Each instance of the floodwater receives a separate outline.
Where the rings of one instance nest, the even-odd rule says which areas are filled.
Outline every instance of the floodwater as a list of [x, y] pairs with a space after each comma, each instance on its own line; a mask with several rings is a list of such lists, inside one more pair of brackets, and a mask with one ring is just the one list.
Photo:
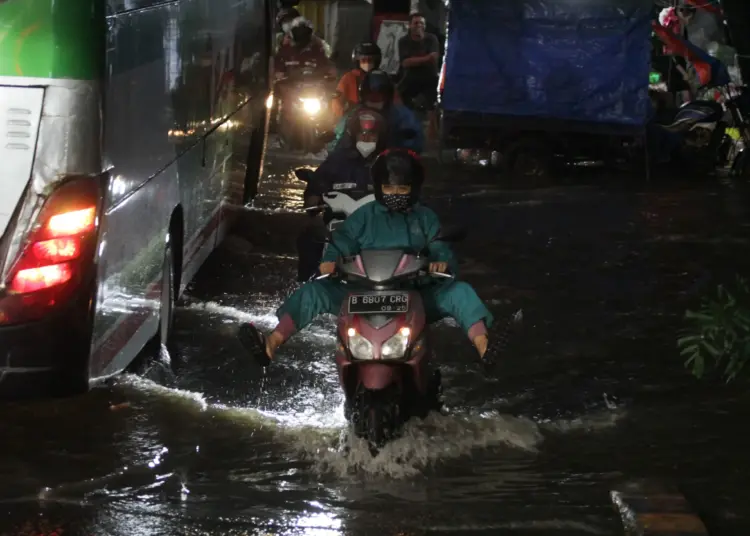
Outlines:
[[244, 355], [233, 334], [239, 322], [249, 320], [272, 327], [274, 310], [293, 286], [296, 265], [294, 239], [308, 218], [297, 210], [303, 187], [289, 173], [301, 160], [272, 155], [254, 209], [243, 211], [241, 226], [209, 260], [182, 301], [177, 318], [175, 352], [140, 375], [123, 375], [80, 398], [0, 407], [0, 535], [338, 535], [508, 534], [539, 535], [621, 534], [620, 521], [609, 500], [609, 492], [628, 479], [657, 478], [677, 484], [716, 534], [748, 535], [750, 527], [749, 440], [743, 430], [750, 407], [746, 385], [694, 380], [683, 368], [674, 343], [683, 310], [694, 304], [702, 290], [747, 268], [747, 202], [727, 186], [699, 184], [645, 188], [592, 182], [534, 191], [505, 188], [487, 171], [430, 166], [427, 200], [445, 220], [468, 225], [472, 234], [459, 246], [462, 274], [499, 315], [523, 306], [526, 324], [496, 371], [486, 373], [459, 331], [446, 322], [436, 328], [447, 412], [410, 425], [406, 434], [375, 459], [358, 443], [347, 457], [339, 450], [345, 422], [332, 356], [332, 319], [320, 319], [288, 343], [266, 375]]

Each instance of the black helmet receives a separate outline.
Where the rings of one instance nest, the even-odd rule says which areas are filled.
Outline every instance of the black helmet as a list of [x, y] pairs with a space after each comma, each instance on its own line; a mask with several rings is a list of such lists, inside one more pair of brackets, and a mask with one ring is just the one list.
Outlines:
[[[377, 201], [394, 211], [400, 211], [407, 210], [418, 201], [425, 174], [424, 168], [418, 155], [411, 150], [398, 148], [386, 150], [378, 156], [371, 168], [371, 176], [374, 187], [374, 193]], [[407, 195], [384, 195], [382, 189], [384, 185], [396, 185], [411, 186], [411, 192]]]
[[303, 48], [310, 44], [314, 32], [311, 22], [303, 17], [298, 17], [292, 21], [290, 32], [294, 45]]
[[295, 19], [301, 16], [298, 10], [294, 8], [290, 8], [286, 9], [282, 9], [278, 14], [276, 18], [276, 23], [279, 31], [285, 32], [283, 27], [285, 23], [291, 23]]
[[380, 70], [374, 70], [365, 74], [360, 84], [358, 93], [360, 103], [364, 104], [367, 102], [384, 102], [384, 108], [388, 108], [393, 102], [395, 91], [394, 85], [390, 76], [387, 72]]
[[382, 60], [382, 51], [376, 43], [370, 42], [364, 42], [357, 45], [353, 50], [352, 57], [353, 62], [358, 65], [360, 60], [365, 57], [369, 57], [373, 58], [377, 68], [379, 67]]

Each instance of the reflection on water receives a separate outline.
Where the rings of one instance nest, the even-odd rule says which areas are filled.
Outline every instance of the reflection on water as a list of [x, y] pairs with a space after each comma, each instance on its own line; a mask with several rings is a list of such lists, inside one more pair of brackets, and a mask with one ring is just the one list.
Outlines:
[[[243, 352], [235, 337], [237, 324], [249, 321], [269, 330], [275, 323], [275, 310], [290, 290], [295, 267], [293, 215], [267, 215], [272, 210], [298, 212], [304, 185], [291, 179], [289, 168], [272, 162], [254, 212], [244, 211], [246, 236], [229, 240], [209, 262], [177, 312], [177, 351], [154, 367], [176, 367], [168, 385], [128, 374], [103, 383], [85, 398], [0, 407], [0, 483], [0, 525], [0, 535], [39, 534], [130, 536], [153, 535], [321, 535], [528, 534], [541, 535], [620, 534], [620, 524], [608, 494], [620, 480], [639, 475], [678, 481], [690, 497], [708, 502], [705, 509], [742, 524], [748, 479], [747, 442], [737, 431], [738, 408], [747, 408], [745, 388], [696, 383], [682, 371], [673, 353], [675, 320], [682, 311], [686, 286], [722, 259], [740, 262], [732, 241], [692, 240], [689, 251], [675, 240], [654, 242], [654, 237], [706, 234], [718, 218], [706, 216], [711, 198], [686, 194], [675, 203], [606, 193], [507, 194], [489, 184], [479, 196], [446, 196], [467, 215], [479, 238], [464, 247], [465, 274], [491, 306], [500, 308], [510, 299], [521, 301], [530, 326], [496, 374], [488, 376], [476, 363], [467, 340], [449, 323], [440, 323], [433, 332], [443, 373], [447, 414], [409, 423], [403, 436], [373, 459], [362, 443], [348, 436], [333, 358], [333, 321], [322, 318], [287, 343], [265, 375]], [[257, 245], [271, 225], [271, 248]], [[606, 228], [591, 224], [608, 214]], [[493, 205], [478, 205], [487, 196]]]

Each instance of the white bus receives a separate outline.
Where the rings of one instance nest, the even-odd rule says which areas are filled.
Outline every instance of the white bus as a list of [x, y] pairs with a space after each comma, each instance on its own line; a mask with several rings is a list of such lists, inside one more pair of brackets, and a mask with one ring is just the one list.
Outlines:
[[256, 193], [266, 141], [273, 6], [268, 0], [67, 0], [60, 2], [0, 1], [0, 308], [0, 397], [70, 394], [86, 391], [91, 380], [123, 371], [150, 341], [167, 343], [176, 299], [224, 235], [232, 219], [226, 206], [246, 203]]

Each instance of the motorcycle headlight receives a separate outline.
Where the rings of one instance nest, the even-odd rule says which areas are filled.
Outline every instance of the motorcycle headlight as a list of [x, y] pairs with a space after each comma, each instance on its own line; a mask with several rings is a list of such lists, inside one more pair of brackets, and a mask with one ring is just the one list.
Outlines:
[[315, 115], [320, 112], [321, 108], [321, 103], [319, 99], [315, 98], [301, 98], [303, 110], [307, 113], [311, 115]]
[[348, 333], [348, 344], [350, 352], [355, 359], [368, 360], [373, 359], [373, 348], [371, 342], [364, 337], [358, 334], [354, 329], [350, 329]]
[[403, 327], [394, 335], [384, 343], [381, 349], [381, 358], [385, 360], [388, 359], [400, 359], [404, 357], [409, 346], [410, 330], [408, 327]]

